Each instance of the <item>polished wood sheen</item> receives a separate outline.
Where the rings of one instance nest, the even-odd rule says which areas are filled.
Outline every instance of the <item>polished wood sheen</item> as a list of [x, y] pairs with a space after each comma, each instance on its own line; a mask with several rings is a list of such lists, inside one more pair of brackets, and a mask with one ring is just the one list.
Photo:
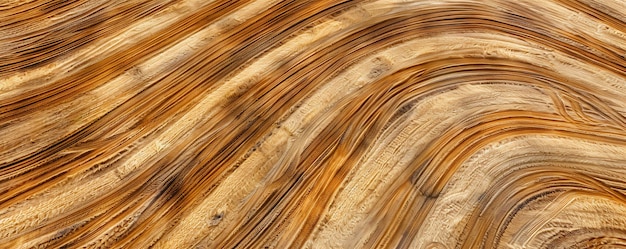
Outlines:
[[0, 5], [0, 248], [511, 248], [626, 248], [626, 2], [622, 0], [379, 0], [356, 1], [326, 0], [1, 0]]

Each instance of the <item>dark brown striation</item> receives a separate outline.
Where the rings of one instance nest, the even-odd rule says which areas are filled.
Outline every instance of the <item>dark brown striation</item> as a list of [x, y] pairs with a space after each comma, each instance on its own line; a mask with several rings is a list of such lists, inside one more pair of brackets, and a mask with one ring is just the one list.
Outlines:
[[0, 3], [0, 248], [480, 248], [626, 248], [626, 3], [619, 0], [583, 0], [519, 1], [503, 0], [253, 1], [187, 0], [127, 1], [83, 0], [61, 1], [7, 0]]

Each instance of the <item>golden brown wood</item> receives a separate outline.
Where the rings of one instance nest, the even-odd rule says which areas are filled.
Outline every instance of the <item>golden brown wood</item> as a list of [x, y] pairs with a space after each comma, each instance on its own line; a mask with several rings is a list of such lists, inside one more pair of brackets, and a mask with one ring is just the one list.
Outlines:
[[619, 0], [435, 0], [312, 1], [146, 0], [8, 0], [0, 1], [0, 248], [540, 248], [626, 248], [626, 2]]

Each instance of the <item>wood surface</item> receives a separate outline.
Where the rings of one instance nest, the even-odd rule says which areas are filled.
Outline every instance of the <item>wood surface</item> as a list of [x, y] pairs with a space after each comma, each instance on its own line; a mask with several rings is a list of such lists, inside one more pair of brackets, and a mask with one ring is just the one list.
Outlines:
[[390, 0], [356, 1], [326, 0], [47, 0], [0, 0], [0, 248], [511, 248], [626, 248], [626, 0]]

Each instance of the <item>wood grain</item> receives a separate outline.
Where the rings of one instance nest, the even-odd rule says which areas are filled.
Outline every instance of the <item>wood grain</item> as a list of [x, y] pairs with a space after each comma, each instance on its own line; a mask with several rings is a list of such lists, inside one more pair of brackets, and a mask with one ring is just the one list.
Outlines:
[[483, 248], [626, 248], [626, 2], [619, 0], [438, 0], [298, 1], [161, 0], [5, 0], [0, 2], [0, 248]]

